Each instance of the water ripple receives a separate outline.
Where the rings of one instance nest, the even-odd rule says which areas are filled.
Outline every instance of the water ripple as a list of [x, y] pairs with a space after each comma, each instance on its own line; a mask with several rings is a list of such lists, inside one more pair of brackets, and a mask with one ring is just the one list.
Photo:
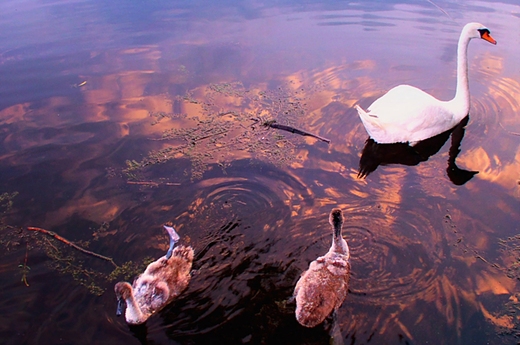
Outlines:
[[[151, 321], [147, 332], [154, 336], [166, 330], [170, 337], [201, 336], [251, 314], [248, 304], [255, 302], [263, 288], [262, 282], [259, 287], [258, 279], [281, 279], [289, 263], [284, 263], [283, 249], [289, 247], [281, 241], [286, 235], [284, 230], [292, 226], [291, 215], [295, 212], [302, 212], [311, 206], [312, 192], [295, 177], [271, 166], [245, 160], [235, 162], [227, 168], [225, 176], [222, 171], [212, 169], [206, 178], [186, 187], [192, 194], [183, 191], [184, 186], [180, 186], [179, 194], [189, 196], [179, 205], [172, 206], [171, 195], [164, 190], [144, 190], [149, 194], [148, 201], [140, 209], [147, 209], [147, 217], [153, 216], [166, 222], [175, 210], [185, 210], [172, 220], [183, 241], [192, 245], [195, 250], [194, 274], [188, 290], [175, 302], [161, 313], [162, 327]], [[140, 232], [136, 241], [151, 236]]]

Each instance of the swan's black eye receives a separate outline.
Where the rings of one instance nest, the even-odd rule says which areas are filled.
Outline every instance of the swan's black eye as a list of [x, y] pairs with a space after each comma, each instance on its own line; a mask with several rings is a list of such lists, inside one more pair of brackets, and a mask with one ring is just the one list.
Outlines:
[[481, 28], [483, 29], [478, 29], [479, 32], [482, 38], [485, 34], [488, 34], [489, 36], [490, 32], [487, 28]]

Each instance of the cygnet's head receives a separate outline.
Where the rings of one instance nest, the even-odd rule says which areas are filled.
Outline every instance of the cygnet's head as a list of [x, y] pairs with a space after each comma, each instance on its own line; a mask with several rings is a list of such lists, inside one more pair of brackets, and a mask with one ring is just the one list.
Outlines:
[[116, 315], [119, 316], [123, 314], [124, 308], [126, 305], [125, 300], [129, 298], [131, 298], [130, 297], [132, 293], [132, 288], [130, 284], [126, 282], [117, 282], [114, 288], [118, 304], [117, 305]]
[[342, 213], [341, 209], [337, 208], [333, 208], [331, 212], [329, 218], [329, 223], [335, 228], [342, 226], [344, 221], [343, 213]]

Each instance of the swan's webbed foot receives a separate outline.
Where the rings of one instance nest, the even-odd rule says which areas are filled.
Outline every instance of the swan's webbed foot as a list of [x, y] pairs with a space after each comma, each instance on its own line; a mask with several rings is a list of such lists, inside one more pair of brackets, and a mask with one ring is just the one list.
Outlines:
[[463, 185], [474, 177], [474, 175], [478, 174], [480, 172], [476, 171], [471, 171], [463, 169], [461, 169], [455, 164], [449, 164], [449, 165], [446, 171], [449, 178], [454, 184], [459, 186]]
[[165, 259], [170, 259], [172, 255], [173, 250], [175, 245], [179, 240], [180, 238], [173, 227], [168, 226], [164, 225], [165, 230], [167, 231], [170, 237], [170, 245], [168, 250], [165, 256], [167, 258]]

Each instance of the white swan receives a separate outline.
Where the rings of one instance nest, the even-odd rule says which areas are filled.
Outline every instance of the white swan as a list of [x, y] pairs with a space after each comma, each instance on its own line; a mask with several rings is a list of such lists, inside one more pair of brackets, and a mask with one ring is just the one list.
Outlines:
[[309, 269], [302, 274], [295, 287], [294, 294], [297, 306], [295, 312], [297, 321], [302, 325], [306, 327], [314, 327], [323, 322], [327, 316], [340, 307], [347, 295], [350, 276], [350, 256], [348, 244], [342, 237], [343, 215], [340, 209], [336, 208], [331, 211], [329, 218], [329, 222], [333, 228], [333, 236], [332, 245], [326, 255], [319, 257], [309, 264]]
[[139, 276], [131, 285], [127, 282], [118, 282], [115, 286], [115, 293], [118, 301], [118, 305], [116, 315], [120, 316], [126, 303], [126, 308], [125, 317], [128, 324], [143, 324], [150, 316], [159, 311], [167, 305], [184, 290], [186, 289], [191, 278], [190, 274], [194, 253], [191, 246], [180, 246], [173, 249], [174, 245], [179, 238], [173, 227], [164, 226], [170, 236], [170, 247], [166, 255], [155, 261], [149, 264], [144, 273]]
[[370, 137], [380, 144], [389, 143], [408, 142], [412, 144], [434, 136], [450, 129], [456, 125], [469, 113], [470, 101], [468, 77], [467, 48], [470, 40], [474, 38], [481, 38], [491, 43], [497, 44], [486, 27], [478, 23], [469, 23], [464, 26], [459, 39], [457, 53], [457, 81], [455, 97], [449, 101], [440, 101], [427, 93], [415, 87], [407, 85], [400, 85], [392, 89], [369, 106], [366, 112], [358, 105], [355, 106], [362, 121]]

